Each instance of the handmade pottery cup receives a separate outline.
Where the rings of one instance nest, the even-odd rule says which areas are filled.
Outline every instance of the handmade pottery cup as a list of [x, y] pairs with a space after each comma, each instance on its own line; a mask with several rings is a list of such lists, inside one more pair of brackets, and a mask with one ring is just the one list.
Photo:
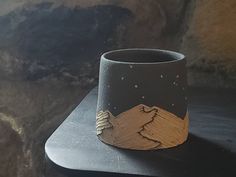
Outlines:
[[123, 49], [107, 52], [101, 56], [99, 79], [99, 85], [96, 124], [97, 134], [100, 140], [108, 144], [127, 149], [145, 150], [160, 149], [173, 147], [183, 143], [187, 139], [188, 133], [188, 127], [189, 121], [187, 109], [187, 101], [186, 90], [187, 86], [186, 75], [186, 70], [185, 66], [186, 62], [185, 56], [179, 53], [171, 51], [155, 49]]

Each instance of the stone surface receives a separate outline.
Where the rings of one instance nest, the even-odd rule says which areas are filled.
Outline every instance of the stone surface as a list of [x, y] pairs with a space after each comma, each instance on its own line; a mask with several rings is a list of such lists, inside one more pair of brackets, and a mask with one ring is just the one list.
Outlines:
[[196, 1], [195, 8], [193, 12], [193, 15], [189, 23], [187, 32], [183, 37], [183, 42], [181, 47], [181, 51], [187, 54], [188, 58], [189, 76], [189, 83], [192, 85], [202, 86], [219, 87], [236, 87], [236, 16], [236, 1], [232, 0], [221, 1], [219, 0], [211, 0], [207, 1]]
[[[135, 47], [143, 47], [162, 48], [181, 51], [188, 57], [189, 83], [196, 86], [227, 87], [236, 88], [235, 40], [236, 22], [235, 17], [236, 5], [234, 0], [221, 1], [217, 0], [202, 1], [184, 0], [171, 1], [167, 0], [71, 0], [12, 0], [0, 1], [0, 150], [1, 156], [0, 177], [28, 177], [44, 176], [44, 142], [75, 106], [79, 103], [82, 98], [98, 81], [97, 72], [98, 74], [99, 55], [105, 51], [118, 48]], [[48, 176], [55, 176], [54, 171]]]
[[0, 125], [4, 127], [0, 129], [1, 133], [1, 141], [0, 145], [1, 153], [1, 161], [10, 162], [8, 163], [0, 169], [2, 176], [17, 176], [15, 174], [20, 177], [27, 176], [43, 176], [44, 158], [44, 145], [45, 141], [53, 131], [74, 108], [80, 101], [87, 92], [85, 89], [81, 89], [76, 86], [69, 86], [66, 84], [57, 80], [52, 80], [48, 79], [47, 81], [34, 82], [13, 81], [15, 82], [5, 81], [1, 81], [0, 90], [0, 106]]
[[[15, 132], [9, 124], [10, 123], [5, 122], [1, 122], [0, 127], [1, 132], [0, 137], [0, 149], [1, 153], [0, 164], [1, 162], [0, 171], [0, 176], [17, 176], [18, 170], [18, 162], [21, 161], [22, 161], [23, 153], [21, 137], [18, 134], [18, 132]], [[9, 117], [8, 117], [2, 113], [0, 115], [0, 119], [9, 119]]]

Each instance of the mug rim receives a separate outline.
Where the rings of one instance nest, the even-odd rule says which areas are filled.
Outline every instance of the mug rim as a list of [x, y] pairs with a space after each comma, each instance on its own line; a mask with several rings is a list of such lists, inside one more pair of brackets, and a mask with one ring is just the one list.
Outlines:
[[[101, 60], [106, 60], [104, 61], [120, 64], [127, 64], [144, 65], [163, 64], [174, 63], [181, 61], [185, 59], [185, 55], [184, 55], [181, 53], [173, 51], [160, 49], [148, 48], [128, 48], [124, 49], [121, 49], [113, 50], [106, 52], [101, 56]], [[105, 57], [110, 54], [121, 52], [123, 52], [124, 51], [150, 51], [159, 53], [161, 52], [171, 56], [176, 59], [167, 61], [163, 61], [149, 62], [141, 62], [123, 61], [119, 61], [112, 59], [107, 58], [109, 57]]]

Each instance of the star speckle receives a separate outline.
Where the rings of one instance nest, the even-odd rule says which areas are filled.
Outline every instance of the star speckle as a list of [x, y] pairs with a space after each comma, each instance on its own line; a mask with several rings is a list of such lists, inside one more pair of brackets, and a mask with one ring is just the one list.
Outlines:
[[[155, 100], [160, 97], [166, 100], [166, 104], [161, 105], [164, 109], [171, 110], [177, 114], [182, 114], [185, 110], [180, 109], [179, 104], [187, 104], [188, 100], [190, 99], [185, 92], [189, 89], [185, 83], [185, 79], [181, 71], [172, 71], [176, 73], [167, 73], [170, 71], [160, 70], [155, 71], [154, 75], [142, 77], [142, 74], [140, 73], [139, 66], [133, 63], [129, 63], [128, 65], [117, 70], [117, 74], [110, 76], [112, 78], [108, 80], [101, 86], [108, 95], [112, 92], [120, 92], [122, 93], [116, 94], [111, 95], [115, 97], [111, 101], [108, 97], [104, 103], [103, 101], [104, 109], [109, 109], [112, 113], [112, 111], [117, 114], [119, 110], [127, 110], [126, 104], [121, 104], [120, 97], [126, 98], [127, 96], [134, 100], [134, 104], [140, 104], [140, 103], [149, 105], [150, 104], [155, 104]], [[159, 85], [163, 85], [162, 84], [166, 86], [167, 89], [159, 90]], [[174, 94], [175, 90], [182, 92], [178, 94]], [[121, 91], [118, 86], [122, 86], [122, 90], [124, 88], [125, 91]], [[170, 94], [170, 96], [165, 98], [165, 94]]]

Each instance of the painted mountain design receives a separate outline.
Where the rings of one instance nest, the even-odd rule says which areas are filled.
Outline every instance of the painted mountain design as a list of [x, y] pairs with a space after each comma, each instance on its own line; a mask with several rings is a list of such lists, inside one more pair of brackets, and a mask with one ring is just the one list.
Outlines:
[[187, 139], [188, 133], [188, 128], [189, 120], [187, 112], [185, 117], [181, 119], [175, 115], [165, 110], [158, 107], [149, 107], [145, 105], [141, 104], [122, 113], [117, 116], [113, 116], [111, 112], [107, 111], [101, 111], [97, 113], [97, 120], [96, 122], [97, 134], [100, 140], [108, 144], [114, 145], [118, 147], [129, 149], [143, 150], [160, 149], [176, 146], [183, 143]]

